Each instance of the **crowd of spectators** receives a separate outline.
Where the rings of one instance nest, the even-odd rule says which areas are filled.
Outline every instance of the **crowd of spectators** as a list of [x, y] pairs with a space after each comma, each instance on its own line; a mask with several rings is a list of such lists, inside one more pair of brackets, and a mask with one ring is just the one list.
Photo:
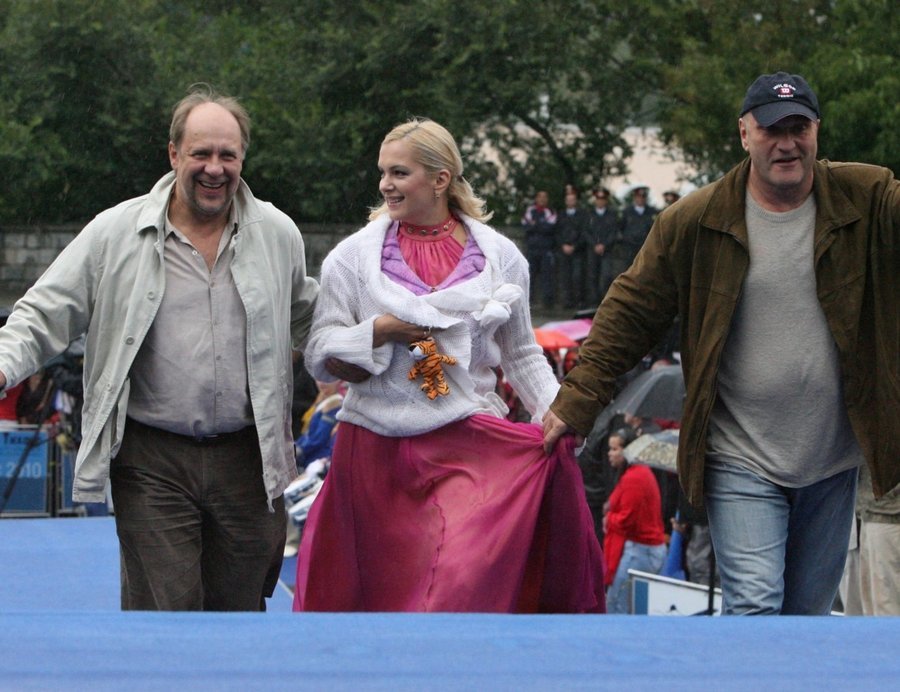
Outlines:
[[[539, 309], [565, 308], [578, 310], [596, 308], [614, 279], [630, 265], [644, 241], [659, 210], [649, 202], [649, 188], [642, 185], [633, 186], [621, 202], [605, 187], [600, 186], [592, 190], [589, 204], [583, 203], [581, 194], [571, 185], [566, 185], [562, 210], [557, 212], [551, 206], [549, 193], [545, 190], [537, 190], [531, 203], [527, 205], [521, 220], [524, 231], [525, 252], [530, 268], [533, 299]], [[666, 206], [674, 203], [681, 197], [677, 191], [667, 190], [663, 195]]]

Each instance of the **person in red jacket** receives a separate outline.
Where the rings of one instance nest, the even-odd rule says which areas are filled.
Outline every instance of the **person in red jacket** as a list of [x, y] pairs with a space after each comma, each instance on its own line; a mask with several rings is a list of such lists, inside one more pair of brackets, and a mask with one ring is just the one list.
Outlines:
[[607, 612], [611, 614], [629, 614], [629, 568], [657, 574], [663, 566], [666, 554], [665, 536], [662, 518], [660, 489], [654, 475], [646, 465], [629, 464], [624, 455], [624, 448], [636, 438], [634, 431], [625, 427], [609, 436], [609, 462], [613, 469], [623, 472], [608, 501], [608, 509], [604, 516], [603, 525], [605, 535], [604, 550], [607, 560], [606, 583], [609, 587], [607, 593]]

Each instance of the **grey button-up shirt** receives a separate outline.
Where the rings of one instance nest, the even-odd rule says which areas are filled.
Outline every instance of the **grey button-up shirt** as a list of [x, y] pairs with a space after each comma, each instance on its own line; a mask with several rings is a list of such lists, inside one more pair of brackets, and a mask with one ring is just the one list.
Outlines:
[[246, 352], [246, 316], [231, 273], [231, 264], [234, 254], [232, 244], [235, 222], [230, 219], [221, 237], [214, 266], [210, 270], [203, 257], [185, 236], [167, 220], [164, 253], [166, 291], [157, 313], [131, 368], [131, 393], [128, 415], [142, 423], [183, 435], [201, 436], [235, 431], [253, 424], [253, 417], [249, 397]]

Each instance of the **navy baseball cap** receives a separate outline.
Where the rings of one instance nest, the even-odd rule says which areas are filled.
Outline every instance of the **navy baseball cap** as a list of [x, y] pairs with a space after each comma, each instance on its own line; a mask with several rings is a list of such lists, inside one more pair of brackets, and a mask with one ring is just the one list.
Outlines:
[[804, 78], [799, 75], [782, 72], [760, 75], [748, 89], [742, 107], [740, 116], [750, 111], [761, 127], [768, 127], [789, 115], [801, 115], [813, 121], [820, 119], [817, 97]]

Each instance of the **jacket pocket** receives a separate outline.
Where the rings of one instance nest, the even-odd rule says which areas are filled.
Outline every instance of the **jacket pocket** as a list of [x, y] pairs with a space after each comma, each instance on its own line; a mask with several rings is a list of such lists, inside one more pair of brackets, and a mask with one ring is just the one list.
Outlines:
[[99, 443], [100, 458], [106, 460], [112, 459], [118, 452], [122, 442], [127, 414], [127, 408], [130, 392], [130, 379], [125, 379], [118, 397], [101, 432]]

